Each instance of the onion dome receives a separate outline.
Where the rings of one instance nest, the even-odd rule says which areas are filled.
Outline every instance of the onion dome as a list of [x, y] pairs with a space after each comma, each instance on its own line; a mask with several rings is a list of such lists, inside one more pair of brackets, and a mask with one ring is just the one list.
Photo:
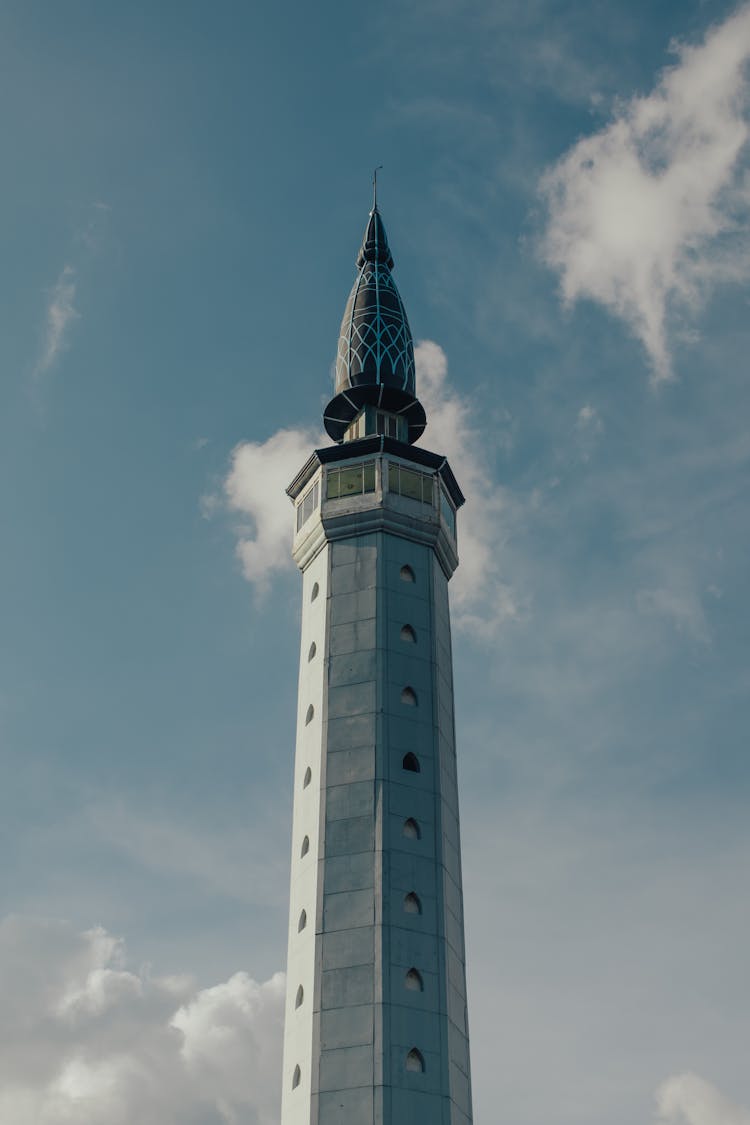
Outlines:
[[324, 412], [324, 423], [327, 431], [334, 440], [341, 441], [348, 425], [367, 404], [373, 404], [389, 412], [406, 417], [408, 424], [408, 439], [410, 444], [420, 436], [426, 425], [424, 410], [416, 397], [414, 349], [406, 311], [391, 273], [394, 264], [381, 215], [374, 203], [356, 261], [358, 273], [346, 305], [339, 336], [336, 364], [335, 395]]

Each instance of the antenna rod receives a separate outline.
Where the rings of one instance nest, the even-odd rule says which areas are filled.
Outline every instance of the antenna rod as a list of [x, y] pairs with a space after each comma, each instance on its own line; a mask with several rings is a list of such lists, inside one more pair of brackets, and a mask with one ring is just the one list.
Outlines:
[[377, 172], [383, 168], [383, 164], [375, 168], [373, 172], [373, 210], [377, 210]]

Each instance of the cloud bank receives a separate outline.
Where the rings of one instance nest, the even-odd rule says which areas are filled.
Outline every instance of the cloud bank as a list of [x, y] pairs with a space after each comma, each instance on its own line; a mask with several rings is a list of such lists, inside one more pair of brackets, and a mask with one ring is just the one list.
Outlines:
[[578, 142], [545, 174], [540, 186], [548, 208], [548, 221], [541, 243], [542, 259], [560, 274], [562, 295], [569, 305], [584, 297], [600, 303], [624, 321], [646, 349], [656, 383], [673, 376], [672, 341], [679, 317], [689, 316], [721, 281], [740, 281], [750, 277], [750, 194], [748, 174], [748, 61], [750, 57], [750, 6], [746, 5], [708, 34], [700, 46], [674, 45], [679, 62], [664, 71], [651, 94], [631, 98], [618, 106], [613, 119], [605, 129]]
[[126, 968], [124, 944], [100, 928], [81, 933], [62, 922], [9, 917], [0, 926], [0, 1121], [11, 1125], [181, 1125], [277, 1125], [284, 982], [282, 973], [260, 984], [241, 971], [215, 987], [200, 990], [186, 977], [155, 977]]
[[[491, 481], [491, 473], [482, 456], [483, 444], [471, 427], [469, 402], [449, 385], [447, 357], [438, 344], [429, 340], [420, 342], [415, 349], [419, 395], [429, 417], [425, 445], [447, 457], [469, 500], [460, 513], [459, 545], [461, 564], [452, 585], [456, 625], [489, 637], [503, 621], [519, 616], [519, 604], [500, 574], [502, 547], [509, 510], [509, 497]], [[282, 429], [264, 442], [243, 442], [233, 450], [229, 471], [223, 483], [223, 502], [230, 511], [248, 518], [239, 528], [236, 550], [245, 577], [260, 595], [267, 593], [273, 574], [291, 568], [292, 510], [283, 491], [316, 446], [329, 444], [330, 438], [311, 429]]]

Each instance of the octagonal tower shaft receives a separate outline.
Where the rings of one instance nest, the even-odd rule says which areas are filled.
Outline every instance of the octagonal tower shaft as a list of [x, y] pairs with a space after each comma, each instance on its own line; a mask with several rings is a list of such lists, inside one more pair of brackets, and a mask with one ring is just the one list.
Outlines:
[[295, 772], [287, 986], [281, 1125], [467, 1125], [472, 1121], [448, 583], [457, 563], [455, 511], [463, 499], [444, 459], [383, 435], [317, 451], [288, 489], [298, 511], [293, 553], [304, 578]]

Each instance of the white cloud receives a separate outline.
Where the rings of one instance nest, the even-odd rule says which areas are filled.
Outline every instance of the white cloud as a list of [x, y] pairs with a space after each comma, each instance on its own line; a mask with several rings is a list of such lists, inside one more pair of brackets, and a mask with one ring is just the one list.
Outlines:
[[292, 568], [291, 550], [293, 513], [285, 489], [316, 447], [329, 442], [314, 430], [282, 429], [262, 443], [252, 442], [241, 443], [233, 450], [230, 470], [223, 486], [226, 503], [230, 509], [249, 517], [250, 523], [240, 529], [236, 552], [241, 562], [244, 575], [260, 595], [269, 589], [271, 576], [277, 571]]
[[3, 1003], [0, 1013], [0, 1122], [16, 1125], [168, 1125], [269, 1125], [277, 1123], [284, 988], [282, 973], [260, 984], [241, 971], [216, 987], [199, 990], [187, 977], [156, 977], [126, 969], [124, 944], [98, 928], [80, 934], [63, 922], [10, 917], [0, 923], [0, 980]]
[[[485, 463], [482, 452], [487, 446], [471, 426], [469, 403], [449, 386], [447, 358], [438, 344], [424, 340], [415, 347], [419, 395], [429, 418], [423, 445], [447, 457], [468, 500], [460, 515], [460, 567], [451, 585], [456, 625], [490, 637], [501, 622], [520, 616], [519, 603], [500, 573], [503, 540], [506, 534], [511, 507], [508, 495], [492, 481], [490, 466]], [[230, 510], [245, 514], [251, 522], [240, 529], [236, 549], [245, 576], [261, 595], [267, 591], [274, 573], [291, 568], [292, 512], [284, 490], [316, 446], [331, 444], [329, 438], [313, 430], [282, 429], [264, 442], [243, 442], [233, 450], [230, 470], [223, 484], [224, 501]], [[209, 517], [217, 508], [218, 498], [210, 495], [203, 500], [203, 512]]]
[[415, 350], [419, 396], [426, 410], [429, 423], [422, 444], [447, 457], [467, 500], [459, 515], [459, 542], [460, 566], [451, 583], [454, 624], [485, 637], [490, 637], [505, 620], [518, 618], [521, 612], [519, 601], [502, 574], [503, 545], [509, 530], [512, 507], [509, 494], [492, 481], [491, 466], [485, 462], [484, 453], [488, 445], [471, 426], [469, 403], [449, 385], [447, 359], [441, 347], [432, 341], [421, 341]]
[[750, 1111], [727, 1100], [712, 1084], [692, 1073], [685, 1073], [671, 1077], [661, 1085], [656, 1096], [659, 1125], [750, 1125]]
[[34, 375], [38, 376], [46, 372], [53, 366], [59, 355], [67, 347], [69, 329], [72, 323], [80, 315], [74, 305], [76, 290], [75, 269], [70, 265], [65, 265], [51, 293], [46, 315], [46, 323], [43, 348], [34, 370]]
[[560, 273], [563, 298], [570, 304], [583, 297], [598, 301], [624, 320], [646, 348], [656, 381], [672, 376], [671, 339], [677, 313], [690, 314], [720, 281], [746, 279], [750, 274], [748, 169], [747, 63], [750, 58], [750, 7], [746, 4], [696, 46], [676, 45], [679, 63], [664, 71], [651, 94], [621, 103], [607, 128], [578, 142], [545, 175], [540, 186], [550, 211], [540, 250], [546, 263]]

